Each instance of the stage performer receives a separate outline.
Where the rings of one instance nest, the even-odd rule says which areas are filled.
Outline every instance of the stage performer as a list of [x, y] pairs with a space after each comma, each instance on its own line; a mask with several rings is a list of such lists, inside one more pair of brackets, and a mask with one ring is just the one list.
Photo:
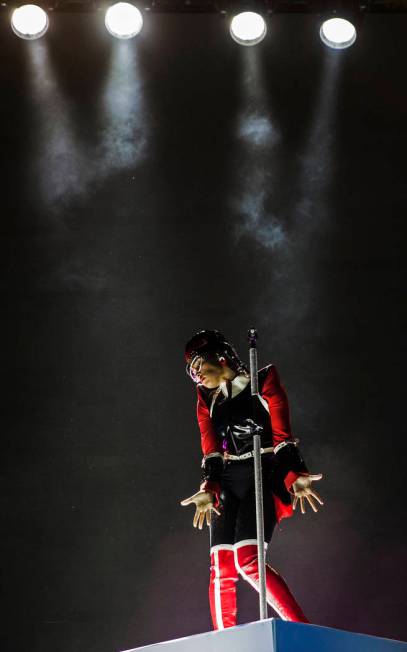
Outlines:
[[[185, 352], [188, 373], [197, 385], [197, 413], [203, 455], [202, 466], [202, 481], [199, 492], [181, 502], [182, 506], [194, 504], [196, 509], [192, 525], [201, 529], [206, 519], [210, 534], [210, 568], [209, 601], [214, 630], [235, 626], [237, 617], [236, 586], [239, 575], [257, 589], [259, 576], [258, 569], [253, 450], [253, 434], [258, 426], [261, 430], [265, 548], [271, 539], [274, 527], [282, 518], [291, 516], [299, 501], [301, 512], [305, 513], [306, 500], [316, 513], [317, 503], [324, 504], [311, 483], [322, 478], [322, 474], [310, 475], [291, 431], [288, 401], [276, 368], [272, 363], [258, 371], [259, 400], [254, 415], [248, 368], [239, 358], [234, 348], [218, 330], [199, 331], [187, 344]], [[305, 623], [309, 622], [280, 574], [274, 569], [266, 565], [266, 584], [267, 602], [282, 619]]]

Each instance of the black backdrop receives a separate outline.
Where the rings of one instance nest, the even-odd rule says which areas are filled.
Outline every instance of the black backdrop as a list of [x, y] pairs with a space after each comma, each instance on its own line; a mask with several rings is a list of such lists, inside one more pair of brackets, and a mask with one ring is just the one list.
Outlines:
[[[343, 52], [328, 51], [320, 42], [313, 16], [274, 16], [268, 39], [254, 49], [239, 48], [228, 36], [225, 22], [217, 16], [151, 15], [138, 39], [119, 43], [105, 32], [102, 15], [52, 14], [50, 32], [38, 42], [22, 42], [11, 33], [6, 12], [1, 14], [2, 262], [4, 423], [3, 432], [2, 537], [6, 615], [2, 633], [8, 636], [7, 650], [108, 652], [208, 630], [208, 536], [191, 528], [192, 513], [178, 503], [197, 489], [200, 455], [193, 388], [184, 374], [182, 353], [185, 340], [200, 328], [221, 328], [245, 355], [245, 330], [254, 323], [260, 331], [260, 363], [275, 362], [290, 397], [294, 429], [311, 470], [326, 474], [318, 488], [327, 503], [320, 511], [284, 521], [272, 540], [269, 558], [286, 578], [310, 619], [317, 624], [397, 638], [407, 638], [403, 604], [406, 582], [404, 548], [404, 354], [405, 116], [405, 17], [368, 15], [355, 47]], [[258, 604], [250, 587], [239, 588], [240, 622], [256, 618]]]

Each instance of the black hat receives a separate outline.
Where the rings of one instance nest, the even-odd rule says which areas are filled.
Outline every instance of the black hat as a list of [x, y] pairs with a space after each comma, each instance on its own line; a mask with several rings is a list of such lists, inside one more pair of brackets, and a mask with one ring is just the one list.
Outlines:
[[229, 365], [239, 373], [247, 372], [247, 367], [239, 358], [236, 351], [231, 343], [227, 341], [224, 335], [219, 330], [203, 330], [196, 333], [187, 343], [185, 349], [185, 357], [187, 364], [187, 373], [195, 380], [191, 372], [191, 364], [196, 357], [200, 357], [205, 358], [211, 356], [223, 357], [227, 360]]

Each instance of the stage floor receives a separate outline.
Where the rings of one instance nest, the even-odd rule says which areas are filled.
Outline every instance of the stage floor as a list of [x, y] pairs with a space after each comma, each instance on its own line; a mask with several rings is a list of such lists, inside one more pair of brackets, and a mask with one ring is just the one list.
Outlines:
[[142, 650], [161, 652], [343, 652], [347, 651], [352, 652], [407, 652], [407, 643], [391, 639], [383, 638], [314, 625], [289, 622], [273, 618], [262, 621], [258, 621], [215, 632], [214, 631], [132, 649], [125, 652], [136, 652]]

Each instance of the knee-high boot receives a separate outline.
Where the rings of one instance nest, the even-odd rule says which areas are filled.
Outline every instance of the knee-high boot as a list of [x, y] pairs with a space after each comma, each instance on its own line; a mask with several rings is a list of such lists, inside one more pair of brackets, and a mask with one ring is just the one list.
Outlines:
[[234, 546], [225, 544], [214, 546], [211, 550], [211, 561], [209, 591], [209, 600], [213, 626], [215, 630], [227, 628], [236, 625], [236, 585], [238, 578], [238, 572], [235, 565]]
[[[266, 565], [266, 590], [267, 602], [277, 613], [284, 620], [307, 623], [309, 622], [280, 574], [270, 566]], [[241, 576], [258, 590], [259, 577], [257, 547], [257, 541], [252, 540], [238, 542], [235, 546], [235, 564]]]

